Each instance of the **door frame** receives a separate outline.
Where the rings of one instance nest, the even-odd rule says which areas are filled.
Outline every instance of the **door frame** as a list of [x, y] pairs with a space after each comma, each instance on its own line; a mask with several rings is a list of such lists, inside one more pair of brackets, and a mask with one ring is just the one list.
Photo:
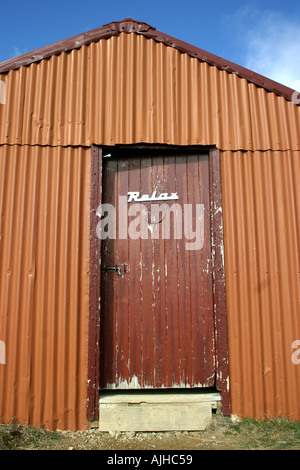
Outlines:
[[92, 145], [91, 150], [91, 175], [90, 216], [90, 261], [89, 294], [88, 355], [87, 415], [88, 420], [99, 420], [99, 393], [100, 355], [100, 326], [101, 294], [100, 289], [101, 241], [96, 235], [96, 228], [99, 221], [96, 210], [102, 201], [102, 164], [103, 156], [114, 150], [139, 150], [148, 149], [160, 151], [166, 150], [174, 152], [174, 154], [184, 151], [188, 153], [197, 152], [202, 153], [207, 152], [209, 162], [210, 210], [211, 232], [213, 293], [215, 333], [216, 359], [216, 389], [221, 393], [222, 403], [222, 414], [226, 416], [230, 415], [229, 369], [226, 294], [224, 253], [223, 224], [222, 190], [221, 183], [220, 151], [215, 147], [139, 144], [131, 145], [103, 146]]

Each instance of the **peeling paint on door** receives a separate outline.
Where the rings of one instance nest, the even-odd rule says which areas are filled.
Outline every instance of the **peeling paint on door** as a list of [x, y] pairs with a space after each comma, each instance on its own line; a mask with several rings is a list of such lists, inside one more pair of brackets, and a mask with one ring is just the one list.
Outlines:
[[[103, 204], [115, 206], [117, 221], [119, 216], [118, 198], [129, 195], [128, 206], [141, 202], [140, 218], [145, 217], [145, 210], [150, 213], [152, 204], [161, 203], [159, 198], [162, 193], [167, 212], [158, 218], [149, 219], [147, 214], [144, 236], [124, 239], [118, 237], [118, 223], [115, 239], [102, 239], [102, 266], [118, 267], [124, 263], [129, 267], [120, 277], [114, 270], [101, 271], [102, 278], [100, 388], [107, 389], [185, 388], [214, 386], [216, 376], [212, 258], [210, 223], [210, 198], [208, 154], [181, 155], [146, 153], [142, 156], [123, 155], [119, 158], [112, 156], [104, 161], [103, 174]], [[163, 221], [170, 222], [170, 238], [163, 237]], [[187, 247], [186, 241], [194, 241], [200, 227], [200, 243]], [[176, 196], [175, 204], [180, 204], [180, 212], [170, 210]], [[179, 219], [181, 224], [180, 230], [172, 230]], [[132, 221], [129, 212], [128, 225]], [[138, 234], [138, 218], [135, 222]], [[184, 228], [186, 220], [190, 225]]]

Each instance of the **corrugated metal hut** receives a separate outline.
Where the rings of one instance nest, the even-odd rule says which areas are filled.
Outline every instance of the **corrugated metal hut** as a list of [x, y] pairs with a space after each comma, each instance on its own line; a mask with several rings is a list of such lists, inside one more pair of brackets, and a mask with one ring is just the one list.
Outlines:
[[[99, 389], [215, 389], [221, 393], [223, 413], [262, 419], [281, 415], [300, 420], [300, 350], [299, 271], [300, 189], [300, 106], [293, 90], [162, 33], [145, 23], [125, 19], [1, 63], [0, 153], [0, 420], [7, 423], [15, 416], [20, 422], [53, 429], [86, 429], [98, 416]], [[175, 202], [199, 206], [199, 220], [204, 220], [199, 249], [189, 251], [181, 238], [132, 240], [119, 230], [114, 239], [97, 237], [102, 202], [115, 206], [119, 220], [137, 199], [150, 203], [163, 194], [167, 204]], [[146, 233], [152, 234], [155, 223], [151, 213], [146, 222]]]

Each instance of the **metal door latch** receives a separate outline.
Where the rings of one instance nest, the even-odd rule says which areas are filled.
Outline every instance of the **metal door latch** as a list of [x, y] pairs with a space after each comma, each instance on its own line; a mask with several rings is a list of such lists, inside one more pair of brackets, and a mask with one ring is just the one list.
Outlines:
[[117, 273], [119, 275], [126, 272], [126, 266], [127, 265], [123, 264], [118, 266], [117, 265], [110, 267], [112, 266], [103, 266], [101, 269], [101, 270], [106, 272], [113, 271]]

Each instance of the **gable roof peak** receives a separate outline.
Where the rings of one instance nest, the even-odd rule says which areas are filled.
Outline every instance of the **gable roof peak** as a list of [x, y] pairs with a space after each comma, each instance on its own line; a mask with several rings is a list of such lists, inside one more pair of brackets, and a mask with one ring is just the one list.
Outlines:
[[157, 31], [155, 27], [151, 26], [147, 23], [130, 18], [126, 18], [119, 21], [115, 21], [98, 28], [40, 48], [5, 61], [0, 63], [0, 73], [4, 73], [17, 68], [28, 65], [71, 50], [80, 48], [93, 42], [97, 42], [102, 39], [108, 39], [121, 33], [134, 33], [143, 35], [147, 38], [164, 44], [201, 61], [247, 80], [247, 81], [285, 98], [292, 102], [295, 91], [266, 77], [215, 55], [164, 33]]

